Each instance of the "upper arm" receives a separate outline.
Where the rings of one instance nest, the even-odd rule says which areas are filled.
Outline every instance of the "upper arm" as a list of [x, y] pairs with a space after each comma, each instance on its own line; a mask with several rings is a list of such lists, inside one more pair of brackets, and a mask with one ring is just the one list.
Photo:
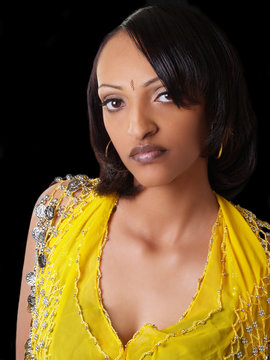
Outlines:
[[29, 287], [25, 281], [26, 275], [29, 272], [34, 268], [34, 257], [35, 245], [31, 235], [33, 229], [35, 225], [36, 221], [34, 214], [32, 214], [27, 240], [24, 261], [23, 269], [22, 274], [21, 287], [19, 301], [17, 319], [17, 323], [16, 346], [16, 359], [20, 360], [24, 358], [24, 345], [28, 338], [29, 334], [31, 318], [31, 314], [27, 310], [27, 298], [29, 295]]
[[[65, 217], [65, 209], [71, 211], [76, 205], [81, 196], [86, 196], [90, 190], [95, 184], [95, 180], [90, 179], [84, 175], [78, 175], [74, 177], [68, 175], [66, 180], [61, 179], [48, 188], [39, 198], [34, 209], [31, 219], [28, 235], [25, 254], [21, 285], [17, 320], [16, 353], [17, 360], [24, 359], [25, 350], [24, 346], [29, 337], [32, 315], [26, 309], [35, 310], [35, 289], [33, 284], [28, 285], [26, 281], [27, 274], [32, 273], [31, 279], [35, 277], [35, 270], [46, 265], [39, 262], [40, 257], [44, 256], [46, 264], [46, 254], [43, 253], [46, 244], [52, 233], [57, 232], [57, 226]], [[30, 294], [32, 294], [32, 304], [28, 305], [28, 300]]]
[[[31, 293], [31, 289], [26, 280], [26, 275], [31, 272], [32, 272], [35, 266], [35, 251], [36, 243], [33, 238], [32, 233], [33, 229], [36, 227], [39, 220], [34, 211], [33, 212], [30, 223], [27, 239], [26, 246], [23, 269], [22, 274], [21, 287], [18, 307], [17, 322], [16, 347], [16, 359], [19, 360], [24, 359], [25, 350], [24, 346], [29, 336], [31, 321], [31, 312], [28, 311], [28, 297]], [[62, 190], [59, 187], [59, 183], [56, 183], [48, 188], [39, 198], [37, 202], [35, 208], [45, 196], [55, 195], [55, 197], [59, 196]], [[66, 201], [66, 199], [63, 199], [62, 204]], [[57, 221], [57, 218], [54, 220]]]

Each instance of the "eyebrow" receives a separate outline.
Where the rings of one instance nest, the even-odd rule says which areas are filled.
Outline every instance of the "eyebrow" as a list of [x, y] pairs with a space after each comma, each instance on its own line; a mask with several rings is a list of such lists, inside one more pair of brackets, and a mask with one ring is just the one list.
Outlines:
[[110, 84], [102, 83], [98, 88], [98, 89], [102, 87], [108, 87], [116, 89], [122, 90], [122, 87], [120, 86]]
[[146, 87], [157, 81], [160, 81], [159, 77], [154, 77], [156, 78], [153, 78], [144, 83], [143, 86]]
[[[108, 87], [120, 90], [124, 89], [120, 86], [111, 84], [103, 83], [97, 88], [106, 87]], [[143, 84], [143, 87], [146, 87], [157, 81], [160, 81], [159, 77], [154, 77], [156, 78], [153, 78], [147, 81]]]

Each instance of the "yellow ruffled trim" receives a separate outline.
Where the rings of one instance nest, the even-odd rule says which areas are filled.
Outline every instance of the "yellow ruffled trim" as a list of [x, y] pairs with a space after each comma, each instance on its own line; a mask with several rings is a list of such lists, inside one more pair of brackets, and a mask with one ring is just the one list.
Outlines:
[[[215, 314], [223, 310], [222, 298], [222, 294], [224, 278], [226, 276], [225, 269], [226, 247], [226, 242], [228, 235], [227, 226], [224, 226], [223, 237], [220, 245], [221, 251], [221, 272], [220, 285], [217, 291], [217, 308], [212, 310], [202, 319], [197, 320], [193, 322], [192, 326], [185, 329], [181, 329], [180, 331], [167, 334], [164, 339], [157, 342], [153, 347], [142, 354], [139, 360], [143, 360], [147, 356], [151, 356], [158, 348], [166, 343], [170, 339], [180, 336], [182, 336], [195, 330], [200, 326], [205, 325], [210, 318]], [[100, 262], [102, 255], [103, 249], [108, 239], [108, 226], [105, 231], [105, 235], [101, 246], [97, 260], [98, 262], [97, 266], [98, 270], [96, 288], [97, 288], [99, 305], [111, 330], [113, 331], [121, 349], [119, 355], [115, 360], [120, 359], [123, 355], [123, 348], [127, 348], [142, 332], [148, 325], [160, 331], [153, 323], [145, 323], [133, 336], [127, 343], [126, 345], [123, 345], [119, 337], [112, 324], [110, 317], [103, 304], [102, 297], [102, 292], [100, 286], [100, 279], [102, 275], [100, 268]], [[201, 286], [200, 286], [207, 271], [208, 267], [208, 263], [212, 252], [213, 242], [216, 237], [216, 232], [217, 226], [220, 226], [223, 221], [222, 211], [220, 209], [214, 226], [212, 230], [212, 234], [209, 245], [207, 260], [203, 274], [198, 282], [197, 291], [191, 303], [186, 311], [180, 318], [178, 324], [179, 324], [184, 317], [188, 314], [197, 298], [200, 291]]]

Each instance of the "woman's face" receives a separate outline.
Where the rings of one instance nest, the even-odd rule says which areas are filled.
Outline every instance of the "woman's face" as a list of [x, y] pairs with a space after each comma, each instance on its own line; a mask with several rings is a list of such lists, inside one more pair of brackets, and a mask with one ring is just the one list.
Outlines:
[[135, 182], [147, 187], [164, 185], [176, 180], [185, 175], [189, 176], [193, 175], [200, 176], [203, 168], [207, 173], [207, 159], [200, 157], [204, 138], [206, 134], [206, 122], [204, 118], [204, 110], [202, 105], [193, 105], [188, 108], [176, 107], [166, 89], [149, 63], [125, 31], [120, 31], [110, 39], [101, 52], [97, 67], [98, 91], [103, 107], [103, 116], [105, 127], [112, 142], [126, 168], [134, 175]]

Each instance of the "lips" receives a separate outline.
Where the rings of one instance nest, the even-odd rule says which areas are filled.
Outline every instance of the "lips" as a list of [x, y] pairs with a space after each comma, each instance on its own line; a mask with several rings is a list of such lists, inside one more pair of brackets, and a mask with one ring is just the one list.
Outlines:
[[153, 152], [164, 152], [167, 150], [162, 147], [155, 145], [145, 145], [143, 146], [138, 146], [132, 149], [129, 155], [131, 157], [132, 157], [138, 154], [143, 154]]
[[140, 163], [151, 163], [153, 162], [167, 152], [167, 149], [164, 148], [160, 146], [154, 145], [145, 145], [143, 146], [138, 146], [132, 149], [129, 155], [132, 159]]

